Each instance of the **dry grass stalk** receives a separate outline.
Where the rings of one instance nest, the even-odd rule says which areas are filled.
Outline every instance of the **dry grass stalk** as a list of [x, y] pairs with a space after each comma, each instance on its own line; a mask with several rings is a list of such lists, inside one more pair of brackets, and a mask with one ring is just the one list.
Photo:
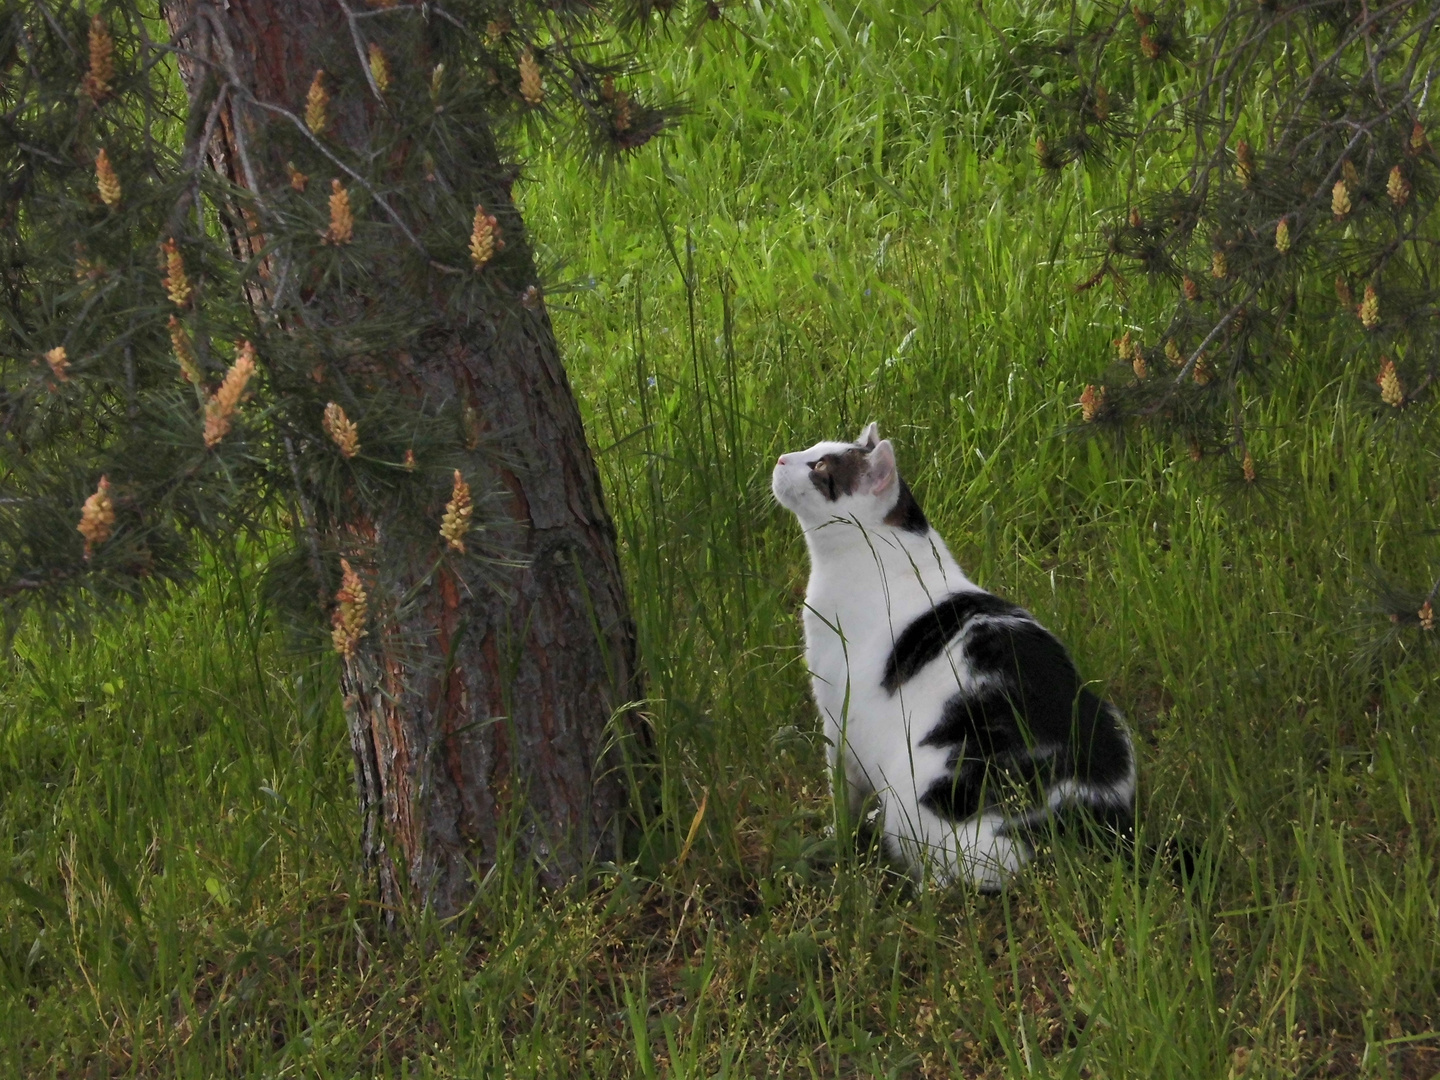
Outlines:
[[1365, 329], [1372, 330], [1380, 323], [1380, 307], [1377, 293], [1373, 285], [1367, 285], [1365, 291], [1363, 299], [1357, 310], [1358, 316]]
[[165, 276], [163, 282], [168, 298], [178, 307], [185, 307], [188, 303], [193, 291], [187, 275], [183, 257], [174, 239], [170, 238], [162, 246], [165, 268]]
[[63, 345], [54, 347], [45, 353], [45, 358], [53, 374], [59, 382], [69, 382], [68, 370], [69, 362], [65, 347]]
[[1349, 188], [1345, 179], [1341, 178], [1335, 182], [1332, 192], [1332, 213], [1336, 221], [1342, 221], [1352, 211], [1352, 205]]
[[212, 448], [220, 442], [230, 430], [233, 417], [238, 408], [248, 382], [256, 370], [254, 346], [248, 341], [241, 341], [239, 352], [235, 361], [227, 371], [220, 387], [207, 402], [205, 412], [204, 442], [207, 448]]
[[342, 406], [332, 400], [325, 408], [322, 420], [322, 428], [339, 449], [345, 458], [351, 459], [359, 454], [361, 447], [357, 427], [346, 415]]
[[1236, 147], [1236, 172], [1242, 187], [1247, 189], [1252, 186], [1254, 174], [1254, 163], [1252, 149], [1246, 140], [1240, 139]]
[[330, 223], [326, 232], [322, 234], [322, 242], [332, 245], [341, 245], [348, 244], [353, 240], [354, 220], [347, 191], [336, 178], [332, 183], [332, 193], [329, 198]]
[[90, 64], [89, 69], [82, 81], [82, 91], [97, 105], [111, 94], [114, 75], [114, 65], [113, 60], [114, 42], [102, 17], [97, 13], [91, 20], [88, 39]]
[[367, 596], [360, 578], [346, 559], [341, 558], [342, 583], [336, 594], [336, 606], [332, 616], [332, 642], [336, 652], [346, 661], [354, 657], [361, 639], [366, 636], [365, 625], [367, 614]]
[[545, 93], [539, 65], [531, 49], [525, 49], [519, 61], [520, 89], [521, 96], [530, 106], [539, 106], [544, 99]]
[[388, 61], [383, 50], [377, 43], [370, 42], [367, 49], [370, 72], [376, 87], [382, 95], [388, 92], [391, 79]]
[[474, 216], [469, 248], [472, 262], [477, 270], [482, 269], [493, 257], [496, 251], [504, 247], [496, 217], [486, 213], [483, 205], [477, 205]]
[[450, 549], [462, 554], [466, 551], [464, 537], [469, 531], [473, 507], [470, 488], [457, 468], [454, 472], [452, 498], [447, 504], [440, 531], [440, 535]]
[[1382, 401], [1389, 406], [1397, 408], [1401, 407], [1405, 401], [1404, 388], [1393, 360], [1384, 356], [1376, 382], [1380, 389]]
[[90, 559], [94, 549], [107, 541], [111, 536], [115, 520], [114, 506], [109, 493], [110, 487], [107, 477], [102, 475], [95, 492], [87, 498], [82, 508], [82, 514], [76, 530], [85, 538], [84, 559]]
[[1390, 171], [1387, 182], [1387, 193], [1393, 204], [1397, 207], [1403, 207], [1409, 199], [1412, 188], [1405, 176], [1402, 167], [1397, 164]]
[[121, 184], [105, 149], [101, 148], [97, 154], [95, 163], [98, 189], [102, 202], [112, 210], [119, 204], [122, 194]]
[[203, 384], [203, 377], [190, 335], [182, 322], [172, 314], [169, 319], [169, 330], [173, 350], [183, 378], [188, 382], [198, 386]]
[[308, 89], [306, 98], [305, 121], [307, 128], [317, 136], [323, 134], [329, 125], [328, 108], [330, 97], [324, 85], [324, 70], [317, 70]]

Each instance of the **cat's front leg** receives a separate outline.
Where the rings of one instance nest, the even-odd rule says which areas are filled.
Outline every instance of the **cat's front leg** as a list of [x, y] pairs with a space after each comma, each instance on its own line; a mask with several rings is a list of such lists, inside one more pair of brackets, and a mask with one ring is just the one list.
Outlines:
[[843, 809], [845, 814], [844, 820], [852, 830], [860, 823], [867, 801], [875, 792], [874, 786], [848, 744], [845, 729], [839, 724], [826, 722], [828, 779], [837, 814]]

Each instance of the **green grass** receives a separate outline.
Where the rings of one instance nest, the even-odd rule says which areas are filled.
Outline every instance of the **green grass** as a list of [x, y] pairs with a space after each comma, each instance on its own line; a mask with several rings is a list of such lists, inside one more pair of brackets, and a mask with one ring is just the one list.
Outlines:
[[[1119, 190], [1100, 174], [1043, 186], [1032, 164], [1028, 120], [999, 84], [995, 43], [967, 5], [896, 15], [874, 0], [847, 5], [786, 1], [737, 9], [695, 49], [656, 49], [658, 79], [688, 88], [694, 110], [674, 137], [604, 179], [534, 148], [521, 198], [532, 231], [577, 289], [550, 300], [620, 532], [647, 676], [663, 800], [637, 862], [613, 869], [591, 892], [542, 896], [512, 867], [492, 876], [457, 934], [411, 919], [404, 935], [386, 937], [356, 876], [349, 754], [328, 661], [289, 655], [257, 592], [259, 552], [216, 561], [192, 592], [82, 640], [23, 630], [0, 694], [0, 1075], [47, 1076], [1299, 1076], [1430, 1077], [1440, 1072], [1440, 720], [1433, 645], [1418, 630], [1392, 637], [1365, 603], [1374, 573], [1428, 581], [1436, 567], [1425, 425], [1400, 437], [1378, 422], [1362, 376], [1341, 375], [1320, 340], [1256, 412], [1252, 449], [1274, 484], [1268, 497], [1230, 487], [1174, 444], [1080, 438], [1073, 401], [1105, 367], [1127, 318], [1142, 329], [1147, 306], [1070, 290], [1084, 274], [1085, 230]], [[1203, 847], [1201, 878], [1186, 895], [1161, 871], [1059, 856], [998, 897], [907, 890], [880, 864], [835, 841], [797, 617], [807, 567], [798, 529], [767, 495], [775, 453], [854, 433], [872, 417], [896, 441], [903, 471], [971, 577], [1035, 610], [1130, 716], [1140, 741], [1143, 828], [1153, 842], [1177, 831]]]

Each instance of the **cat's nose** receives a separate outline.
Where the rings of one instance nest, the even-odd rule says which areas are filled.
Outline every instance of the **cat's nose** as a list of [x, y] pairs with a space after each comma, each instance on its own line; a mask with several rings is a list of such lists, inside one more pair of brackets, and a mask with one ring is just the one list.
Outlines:
[[784, 455], [781, 455], [778, 459], [778, 464], [782, 466], [786, 464], [786, 460]]

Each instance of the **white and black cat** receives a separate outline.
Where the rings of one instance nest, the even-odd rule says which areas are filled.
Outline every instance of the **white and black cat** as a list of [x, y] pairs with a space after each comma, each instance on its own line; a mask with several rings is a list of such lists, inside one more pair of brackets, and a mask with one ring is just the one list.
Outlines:
[[979, 588], [966, 577], [898, 474], [894, 450], [871, 423], [855, 443], [827, 442], [780, 456], [771, 484], [776, 499], [799, 518], [812, 562], [803, 618], [813, 689], [830, 745], [832, 776], [845, 784], [853, 818], [873, 793], [878, 799], [886, 848], [920, 879], [967, 880], [992, 890], [1035, 855], [1030, 839], [1075, 818], [1126, 835], [1133, 817], [1135, 765], [1130, 739], [1119, 711], [1083, 685], [1064, 646], [1024, 610]]

